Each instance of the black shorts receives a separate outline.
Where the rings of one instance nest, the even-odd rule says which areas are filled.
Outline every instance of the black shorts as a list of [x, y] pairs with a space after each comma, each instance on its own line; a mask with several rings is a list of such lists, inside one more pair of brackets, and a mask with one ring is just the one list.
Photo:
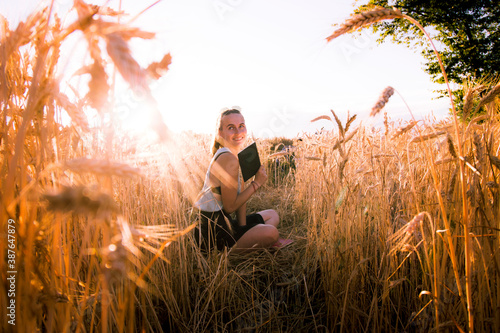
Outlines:
[[200, 226], [194, 229], [195, 240], [202, 250], [208, 250], [217, 247], [218, 250], [222, 250], [226, 247], [231, 248], [239, 238], [250, 229], [259, 224], [265, 224], [263, 217], [257, 213], [246, 215], [246, 226], [239, 226], [236, 220], [233, 220], [230, 215], [222, 211], [210, 212], [200, 211]]

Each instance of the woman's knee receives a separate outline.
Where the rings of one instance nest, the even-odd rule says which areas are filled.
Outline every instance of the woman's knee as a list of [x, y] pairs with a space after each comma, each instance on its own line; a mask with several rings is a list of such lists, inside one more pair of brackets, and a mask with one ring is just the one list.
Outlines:
[[279, 222], [279, 215], [276, 211], [271, 209], [270, 212], [271, 218]]
[[273, 226], [269, 225], [264, 231], [262, 236], [264, 237], [265, 243], [267, 243], [270, 245], [274, 244], [279, 238], [279, 232], [277, 228]]
[[243, 235], [237, 242], [235, 246], [236, 249], [266, 248], [271, 246], [277, 241], [279, 237], [279, 233], [276, 227], [269, 225], [261, 225], [256, 226], [252, 228]]
[[274, 210], [273, 209], [269, 209], [258, 213], [263, 217], [263, 218], [266, 224], [270, 224], [276, 226], [278, 225], [279, 221], [279, 217], [278, 213]]

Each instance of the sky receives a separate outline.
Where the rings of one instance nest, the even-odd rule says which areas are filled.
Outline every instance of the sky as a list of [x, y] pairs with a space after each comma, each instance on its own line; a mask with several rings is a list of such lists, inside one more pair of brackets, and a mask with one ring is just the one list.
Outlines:
[[[217, 115], [223, 107], [239, 106], [244, 114], [249, 132], [255, 137], [294, 136], [335, 127], [325, 119], [312, 123], [312, 119], [333, 111], [345, 122], [348, 113], [357, 115], [357, 121], [371, 126], [382, 123], [383, 114], [373, 118], [367, 117], [382, 91], [389, 85], [396, 91], [385, 108], [391, 120], [410, 120], [409, 110], [419, 119], [432, 116], [440, 120], [448, 115], [449, 100], [436, 98], [435, 90], [443, 88], [432, 82], [423, 69], [424, 60], [420, 53], [392, 43], [377, 44], [375, 36], [366, 29], [359, 34], [345, 35], [327, 43], [326, 39], [336, 28], [332, 25], [344, 22], [354, 10], [353, 0], [162, 0], [139, 16], [131, 25], [157, 34], [154, 40], [132, 40], [131, 47], [134, 58], [143, 66], [160, 59], [167, 53], [171, 54], [172, 62], [168, 72], [159, 80], [150, 85], [168, 127], [175, 131], [188, 130], [199, 133], [212, 133]], [[40, 8], [47, 1], [22, 0], [16, 2], [1, 0], [0, 12], [12, 24], [25, 19], [29, 13]], [[125, 86], [115, 94], [124, 107], [123, 118], [131, 128], [144, 131], [140, 106]], [[131, 16], [123, 18], [122, 22], [136, 15], [156, 1], [121, 0], [121, 8]], [[72, 6], [72, 0], [55, 0], [54, 5], [68, 25], [75, 19], [74, 13], [66, 14]], [[85, 46], [80, 38], [75, 38], [67, 48], [70, 60], [75, 59]], [[110, 0], [88, 2], [119, 9], [120, 1]], [[72, 67], [68, 59], [66, 67]]]

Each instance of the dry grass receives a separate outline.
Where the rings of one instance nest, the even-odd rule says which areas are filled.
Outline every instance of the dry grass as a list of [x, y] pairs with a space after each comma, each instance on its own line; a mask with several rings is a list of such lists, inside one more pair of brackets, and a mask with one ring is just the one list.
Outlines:
[[[366, 331], [427, 331], [438, 326], [442, 329], [467, 330], [466, 298], [458, 293], [460, 289], [465, 290], [464, 242], [461, 221], [461, 199], [456, 187], [458, 164], [456, 150], [448, 149], [449, 137], [443, 140], [433, 132], [425, 135], [426, 126], [416, 129], [416, 123], [410, 122], [411, 131], [394, 130], [387, 136], [382, 133], [369, 134], [361, 128], [343, 151], [350, 151], [347, 164], [339, 163], [345, 159], [340, 153], [328, 153], [322, 163], [304, 159], [297, 172], [295, 193], [312, 214], [308, 216], [311, 236], [308, 241], [316, 251], [328, 297], [327, 326], [333, 330]], [[493, 331], [498, 327], [500, 318], [492, 306], [498, 302], [498, 294], [494, 291], [499, 282], [498, 259], [498, 194], [494, 188], [499, 174], [487, 161], [485, 147], [497, 152], [500, 148], [499, 143], [489, 134], [498, 132], [498, 121], [490, 121], [481, 132], [464, 137], [466, 156], [470, 156], [469, 163], [477, 172], [469, 168], [464, 175], [469, 186], [468, 197], [471, 226], [469, 230], [473, 236], [472, 278], [471, 285], [474, 291], [471, 307], [476, 320], [475, 330], [483, 332]], [[306, 140], [299, 156], [323, 155], [328, 142], [334, 142], [328, 133], [320, 137], [311, 137]], [[445, 226], [438, 198], [433, 192], [435, 186], [430, 171], [431, 167], [435, 169], [442, 191], [447, 194], [444, 210], [450, 222], [449, 227]], [[427, 148], [435, 158], [450, 159], [448, 163], [433, 166], [428, 157]], [[451, 265], [451, 245], [455, 250], [456, 268]], [[423, 221], [417, 213], [426, 211], [430, 218]], [[451, 234], [452, 246], [444, 236], [447, 231]], [[459, 278], [457, 286], [456, 272]]]
[[[454, 122], [413, 121], [399, 126], [386, 120], [385, 133], [354, 126], [355, 115], [342, 119], [335, 114], [319, 116], [312, 121], [331, 121], [337, 129], [294, 140], [294, 148], [270, 156], [272, 141], [258, 140], [263, 163], [275, 169], [292, 160], [295, 166], [279, 173], [247, 204], [250, 211], [273, 207], [281, 214], [281, 234], [296, 240], [287, 248], [237, 256], [228, 252], [202, 254], [195, 245], [191, 232], [197, 220], [190, 207], [200, 187], [211, 155], [206, 136], [186, 133], [152, 145], [119, 135], [120, 124], [89, 123], [85, 113], [93, 107], [103, 119], [110, 116], [109, 74], [101, 64], [102, 59], [115, 64], [125, 80], [147, 95], [147, 82], [169, 69], [170, 55], [142, 70], [125, 43], [132, 37], [151, 38], [151, 34], [104, 20], [120, 15], [114, 11], [76, 1], [79, 19], [65, 28], [48, 10], [35, 14], [11, 31], [3, 22], [0, 49], [0, 84], [2, 121], [0, 125], [1, 203], [0, 233], [7, 240], [0, 256], [2, 305], [11, 300], [7, 271], [16, 269], [16, 327], [3, 320], [1, 330], [5, 332], [125, 332], [230, 332], [234, 331], [285, 332], [389, 332], [466, 331], [473, 317], [475, 332], [500, 331], [499, 173], [500, 165], [498, 82], [479, 99], [483, 84], [466, 90], [464, 105], [484, 105], [488, 114], [458, 126], [458, 132], [451, 132]], [[79, 73], [88, 78], [85, 98], [61, 94], [57, 75], [60, 47], [69, 35], [80, 32], [89, 44], [88, 61]], [[398, 14], [388, 11], [377, 12], [373, 17], [365, 15], [345, 26], [347, 30]], [[15, 241], [8, 240], [10, 220], [15, 222]], [[10, 311], [3, 305], [0, 313], [5, 319]], [[71, 123], [61, 121], [63, 113], [69, 115]], [[107, 58], [100, 45], [112, 50]], [[159, 138], [167, 138], [160, 124]], [[458, 186], [466, 184], [465, 194]], [[465, 214], [469, 222], [464, 229]]]

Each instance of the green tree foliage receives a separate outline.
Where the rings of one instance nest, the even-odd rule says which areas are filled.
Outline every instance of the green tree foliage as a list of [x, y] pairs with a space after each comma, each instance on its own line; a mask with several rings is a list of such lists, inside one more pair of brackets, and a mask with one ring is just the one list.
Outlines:
[[[460, 84], [467, 78], [474, 80], [497, 77], [500, 70], [500, 6], [497, 0], [454, 0], [450, 1], [428, 0], [397, 0], [393, 1], [381, 0], [370, 0], [368, 4], [359, 6], [356, 11], [363, 11], [378, 6], [388, 7], [392, 6], [420, 22], [438, 43], [442, 60], [449, 80]], [[372, 25], [372, 29], [381, 35], [379, 43], [391, 38], [393, 42], [405, 44], [411, 47], [423, 46], [424, 48], [422, 52], [426, 60], [425, 69], [431, 76], [434, 81], [440, 83], [444, 82], [438, 61], [422, 33], [418, 28], [407, 20], [396, 19], [391, 21], [383, 21]]]

